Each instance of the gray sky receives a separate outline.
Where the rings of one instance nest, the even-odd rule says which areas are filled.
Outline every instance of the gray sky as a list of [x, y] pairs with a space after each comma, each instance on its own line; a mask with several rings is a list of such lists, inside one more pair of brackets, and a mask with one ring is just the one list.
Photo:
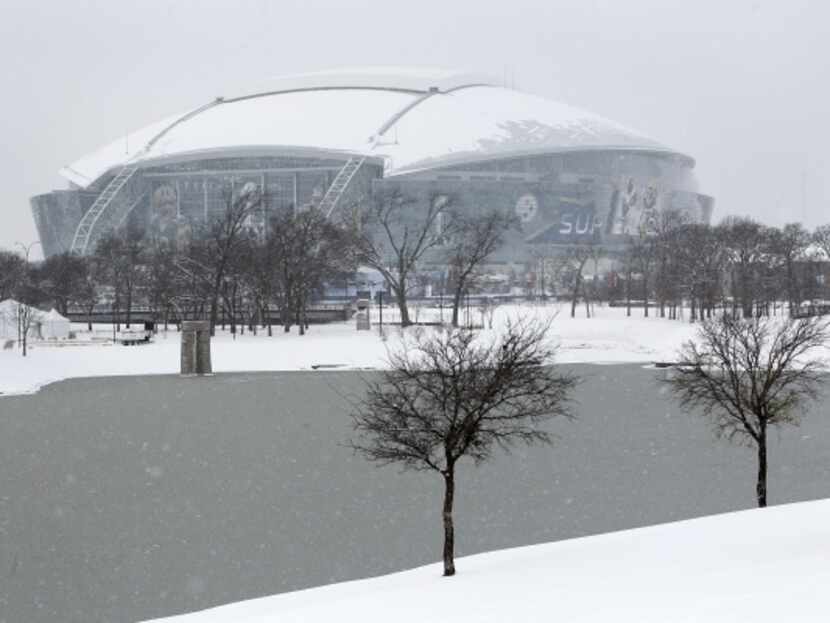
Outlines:
[[347, 0], [179, 0], [175, 2], [103, 0], [0, 0], [0, 76], [2, 80], [0, 166], [2, 172], [0, 248], [37, 239], [28, 204], [29, 196], [65, 186], [56, 170], [99, 145], [166, 115], [197, 105], [230, 89], [274, 76], [346, 65], [436, 65], [504, 75], [506, 66], [519, 88], [591, 110], [629, 126], [695, 157], [702, 191], [716, 196], [716, 218], [733, 213], [754, 216], [772, 224], [802, 219], [810, 226], [830, 221], [830, 121], [830, 4], [822, 0], [725, 0], [715, 1], [599, 0], [399, 1]]

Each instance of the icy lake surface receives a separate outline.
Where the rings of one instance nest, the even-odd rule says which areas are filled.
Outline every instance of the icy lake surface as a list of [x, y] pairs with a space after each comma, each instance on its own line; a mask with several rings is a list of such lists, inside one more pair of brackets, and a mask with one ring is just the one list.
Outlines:
[[[0, 622], [128, 622], [193, 610], [242, 599], [399, 570], [438, 560], [440, 553], [440, 480], [435, 475], [370, 466], [343, 446], [349, 437], [348, 400], [359, 392], [362, 380], [356, 372], [226, 374], [200, 380], [169, 376], [72, 380], [48, 386], [37, 394], [0, 400]], [[715, 440], [705, 420], [680, 413], [655, 380], [662, 372], [635, 365], [572, 365], [586, 379], [577, 392], [579, 420], [550, 423], [559, 440], [554, 447], [519, 448], [479, 468], [462, 468], [457, 491], [457, 547], [460, 555], [663, 522], [753, 506], [755, 465], [752, 452]], [[815, 405], [800, 427], [774, 434], [770, 454], [770, 497], [772, 503], [830, 497], [830, 421], [827, 402]]]

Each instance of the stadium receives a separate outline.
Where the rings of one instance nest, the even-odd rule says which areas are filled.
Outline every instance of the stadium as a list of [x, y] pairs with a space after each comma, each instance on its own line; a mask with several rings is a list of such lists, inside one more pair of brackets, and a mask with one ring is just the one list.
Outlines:
[[150, 235], [182, 240], [225, 208], [227, 199], [258, 188], [270, 199], [250, 225], [263, 228], [270, 210], [316, 206], [335, 219], [347, 206], [385, 189], [396, 189], [423, 200], [446, 195], [465, 210], [513, 210], [522, 224], [495, 259], [507, 263], [527, 263], [539, 249], [593, 241], [613, 249], [630, 236], [650, 232], [661, 210], [678, 210], [690, 220], [709, 222], [713, 198], [699, 193], [692, 158], [614, 122], [573, 107], [508, 88], [486, 77], [444, 70], [381, 68], [363, 68], [287, 76], [239, 93], [231, 93], [130, 133], [60, 169], [69, 187], [33, 197], [30, 204], [45, 256], [68, 251], [90, 255], [103, 234], [133, 222]]

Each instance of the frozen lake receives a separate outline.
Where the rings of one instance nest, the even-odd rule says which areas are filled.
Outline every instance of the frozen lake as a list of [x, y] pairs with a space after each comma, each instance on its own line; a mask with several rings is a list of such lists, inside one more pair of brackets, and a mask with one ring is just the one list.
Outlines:
[[[50, 386], [33, 396], [0, 398], [0, 622], [127, 622], [208, 607], [220, 603], [394, 571], [439, 560], [441, 479], [431, 474], [402, 474], [394, 467], [374, 468], [342, 446], [350, 434], [346, 397], [360, 391], [360, 376], [353, 372], [227, 374], [201, 380], [169, 376], [72, 380]], [[715, 440], [705, 420], [681, 414], [654, 380], [661, 372], [634, 365], [569, 365], [586, 379], [578, 391], [579, 420], [552, 422], [558, 440], [554, 447], [521, 448], [477, 469], [467, 465], [460, 473], [457, 496], [457, 547], [460, 555], [746, 508], [754, 505], [754, 453]], [[770, 454], [770, 503], [830, 497], [830, 420], [826, 403], [815, 406], [801, 426], [774, 436]]]

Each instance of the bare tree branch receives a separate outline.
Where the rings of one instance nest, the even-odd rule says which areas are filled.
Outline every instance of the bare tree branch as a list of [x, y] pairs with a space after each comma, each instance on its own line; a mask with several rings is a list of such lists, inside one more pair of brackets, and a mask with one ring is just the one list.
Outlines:
[[558, 416], [573, 418], [571, 393], [577, 382], [576, 377], [552, 367], [555, 350], [546, 340], [549, 324], [520, 321], [508, 326], [501, 338], [492, 342], [477, 339], [472, 331], [460, 329], [431, 333], [418, 331], [404, 349], [389, 354], [390, 370], [381, 374], [379, 380], [367, 383], [366, 397], [355, 406], [351, 415], [355, 431], [351, 447], [369, 460], [382, 464], [397, 463], [407, 469], [436, 471], [445, 479], [445, 576], [454, 574], [453, 550], [452, 501], [456, 463], [466, 456], [479, 464], [490, 457], [494, 448], [508, 449], [515, 443], [550, 443], [552, 437], [542, 426], [548, 419]]

